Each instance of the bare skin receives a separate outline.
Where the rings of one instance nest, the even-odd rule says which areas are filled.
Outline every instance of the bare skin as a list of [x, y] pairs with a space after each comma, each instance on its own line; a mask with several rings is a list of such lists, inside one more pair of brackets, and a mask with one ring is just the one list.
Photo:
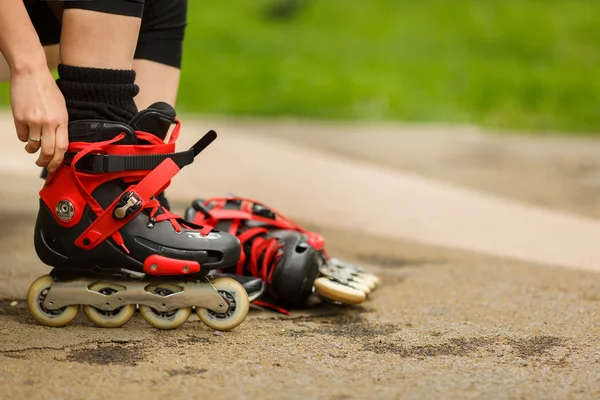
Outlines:
[[68, 9], [63, 12], [60, 51], [60, 57], [63, 64], [74, 66], [95, 68], [131, 70], [141, 22], [140, 18], [109, 14], [78, 9]]
[[[136, 82], [140, 90], [138, 95], [134, 99], [139, 110], [144, 109], [156, 102], [160, 101], [165, 102], [174, 107], [176, 100], [179, 87], [180, 75], [180, 69], [148, 60], [136, 59], [133, 63], [133, 68], [136, 73]], [[160, 75], [160, 79], [155, 78]]]
[[[53, 70], [57, 68], [57, 67], [60, 62], [60, 54], [59, 45], [44, 46], [45, 57], [47, 66], [49, 70]], [[9, 66], [4, 57], [0, 53], [0, 82], [5, 82], [10, 80], [10, 70]]]
[[[68, 141], [67, 134], [67, 113], [64, 99], [47, 67], [45, 54], [36, 32], [32, 25], [24, 5], [22, 1], [2, 1], [0, 5], [0, 51], [6, 59], [10, 75], [10, 96], [14, 122], [19, 140], [26, 143], [25, 151], [34, 154], [40, 149], [42, 135], [48, 139], [35, 164], [48, 167], [49, 172], [53, 172], [62, 162]], [[29, 51], [22, 51], [23, 47]]]
[[[39, 159], [35, 162], [39, 166], [46, 166], [51, 175], [61, 164], [68, 146], [68, 116], [64, 99], [48, 67], [59, 60], [66, 65], [110, 69], [131, 69], [141, 22], [140, 18], [115, 15], [77, 9], [66, 9], [62, 15], [62, 27], [60, 51], [60, 58], [50, 51], [51, 57], [47, 57], [21, 1], [0, 2], [0, 51], [6, 60], [8, 67], [0, 68], [0, 74], [8, 69], [11, 85], [11, 103], [17, 134], [20, 140], [27, 143], [25, 150], [32, 154], [41, 149]], [[29, 51], [23, 52], [22, 47], [28, 47]]]

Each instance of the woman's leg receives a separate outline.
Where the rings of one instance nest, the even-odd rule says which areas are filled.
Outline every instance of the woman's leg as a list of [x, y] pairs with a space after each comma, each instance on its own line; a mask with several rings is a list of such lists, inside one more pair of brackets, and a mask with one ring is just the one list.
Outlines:
[[62, 64], [58, 67], [59, 77], [57, 83], [65, 97], [70, 120], [95, 118], [128, 123], [137, 111], [133, 98], [139, 91], [134, 83], [135, 73], [132, 69], [133, 58], [139, 33], [144, 2], [129, 0], [92, 0], [64, 2], [65, 7], [62, 17], [62, 28], [60, 44], [60, 56]]
[[[136, 47], [133, 64], [133, 70], [137, 73], [135, 82], [140, 89], [135, 101], [138, 109], [144, 109], [155, 102], [162, 101], [174, 106], [178, 94], [181, 70], [182, 46], [186, 26], [187, 8], [187, 0], [151, 0], [145, 6], [141, 24], [141, 30]], [[56, 45], [45, 46], [47, 62], [49, 69], [56, 69], [60, 61], [60, 46]], [[2, 57], [0, 57], [0, 82], [9, 80], [8, 66]], [[39, 17], [39, 25], [52, 25], [53, 21], [48, 21]], [[62, 20], [62, 15], [55, 15], [58, 21]], [[57, 10], [55, 6], [52, 11], [57, 14]], [[51, 18], [48, 14], [45, 18]]]
[[[101, 69], [131, 70], [141, 22], [141, 18], [136, 16], [111, 14], [101, 11], [78, 8], [68, 8], [63, 11], [60, 47], [60, 55], [63, 64], [72, 66]], [[74, 7], [72, 2], [68, 2], [67, 7]], [[82, 1], [83, 4], [94, 3]], [[124, 4], [130, 3], [124, 0]]]
[[179, 89], [180, 73], [179, 68], [144, 59], [135, 59], [133, 63], [133, 68], [136, 73], [136, 83], [139, 88], [139, 93], [135, 99], [138, 109], [144, 109], [156, 102], [161, 101], [165, 102], [174, 107]]
[[175, 106], [179, 86], [180, 72], [182, 57], [182, 47], [187, 19], [187, 0], [148, 0], [145, 5], [140, 33], [134, 59], [133, 68], [136, 72], [136, 82], [140, 90], [135, 102], [139, 109], [143, 109], [158, 101], [162, 101]]

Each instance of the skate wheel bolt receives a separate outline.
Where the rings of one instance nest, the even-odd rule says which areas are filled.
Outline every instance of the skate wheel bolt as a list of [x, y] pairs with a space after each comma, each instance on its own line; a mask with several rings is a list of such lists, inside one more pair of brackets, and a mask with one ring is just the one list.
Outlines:
[[151, 267], [152, 270], [157, 270], [158, 267], [157, 264], [152, 264]]

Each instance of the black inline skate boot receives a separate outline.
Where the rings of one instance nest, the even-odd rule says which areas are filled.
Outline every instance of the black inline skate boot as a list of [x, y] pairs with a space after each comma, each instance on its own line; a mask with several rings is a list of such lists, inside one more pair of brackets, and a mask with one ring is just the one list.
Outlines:
[[[69, 125], [70, 145], [63, 164], [40, 191], [40, 207], [35, 229], [35, 249], [41, 261], [54, 268], [50, 274], [41, 277], [32, 284], [28, 293], [28, 306], [34, 318], [46, 326], [64, 326], [74, 319], [81, 304], [89, 320], [102, 327], [118, 327], [124, 325], [133, 315], [138, 304], [143, 318], [155, 328], [172, 329], [186, 322], [194, 306], [200, 319], [209, 327], [220, 330], [233, 329], [244, 320], [249, 308], [247, 293], [237, 281], [226, 278], [210, 279], [209, 271], [237, 265], [241, 253], [240, 242], [234, 235], [185, 221], [162, 206], [155, 196], [164, 191], [181, 168], [192, 163], [195, 156], [217, 137], [212, 130], [187, 151], [175, 152], [175, 142], [179, 134], [180, 125], [173, 108], [164, 103], [158, 103], [138, 113], [129, 124], [95, 120], [76, 121]], [[166, 136], [175, 124], [168, 140]]]
[[[186, 220], [201, 224], [207, 224], [236, 235], [242, 244], [243, 255], [235, 268], [218, 271], [223, 276], [231, 276], [243, 283], [255, 304], [274, 308], [282, 312], [286, 311], [284, 307], [305, 307], [316, 299], [324, 299], [339, 303], [352, 304], [359, 304], [365, 301], [367, 296], [381, 284], [378, 277], [359, 267], [329, 256], [324, 247], [325, 243], [324, 238], [317, 233], [307, 231], [275, 210], [253, 200], [239, 197], [230, 196], [225, 198], [214, 198], [206, 200], [195, 200], [184, 214]], [[261, 279], [267, 289], [260, 292], [255, 282], [247, 277], [256, 277]]]

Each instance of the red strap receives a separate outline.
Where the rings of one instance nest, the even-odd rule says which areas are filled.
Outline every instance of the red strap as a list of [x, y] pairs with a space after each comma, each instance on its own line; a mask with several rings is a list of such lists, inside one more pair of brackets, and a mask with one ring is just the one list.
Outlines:
[[[174, 161], [170, 159], [165, 159], [157, 168], [153, 170], [137, 184], [131, 186], [104, 211], [99, 216], [75, 242], [78, 247], [88, 250], [92, 249], [115, 233], [125, 225], [148, 205], [150, 198], [160, 192], [168, 183], [180, 170]], [[141, 205], [133, 212], [129, 215], [121, 219], [117, 219], [113, 214], [119, 202], [127, 193], [132, 193], [134, 199], [141, 201]]]
[[259, 300], [256, 300], [252, 303], [258, 306], [272, 309], [277, 311], [285, 315], [289, 316], [291, 315], [289, 311], [283, 308], [273, 304]]
[[[306, 234], [309, 244], [314, 247], [317, 251], [321, 251], [323, 255], [326, 259], [331, 259], [325, 248], [325, 240], [320, 234], [308, 231], [284, 216], [279, 212], [273, 208], [264, 206], [263, 204], [251, 199], [235, 196], [228, 196], [230, 197], [212, 198], [208, 199], [203, 203], [207, 206], [214, 202], [214, 207], [210, 210], [211, 218], [210, 222], [214, 225], [223, 220], [251, 220], [264, 223], [271, 228], [290, 229]], [[267, 208], [276, 215], [276, 219], [265, 218], [257, 215], [252, 212], [252, 204], [257, 204]], [[236, 210], [226, 209], [224, 208], [228, 200], [240, 202], [240, 207]]]

